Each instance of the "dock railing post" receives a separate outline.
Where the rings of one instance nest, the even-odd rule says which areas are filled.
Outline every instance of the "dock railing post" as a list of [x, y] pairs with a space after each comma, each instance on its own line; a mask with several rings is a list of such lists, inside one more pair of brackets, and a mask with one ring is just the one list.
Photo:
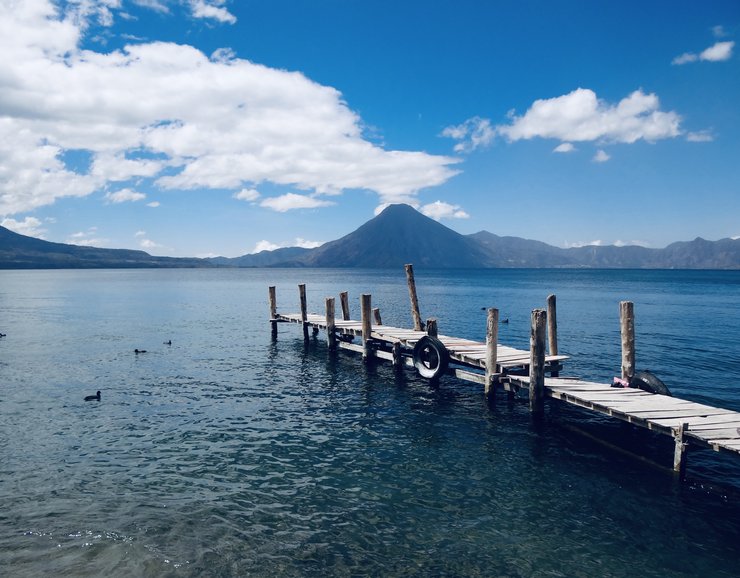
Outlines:
[[340, 301], [342, 312], [342, 318], [345, 322], [351, 319], [350, 314], [348, 292], [344, 291], [340, 293]]
[[628, 301], [623, 301], [619, 303], [620, 309], [621, 350], [622, 357], [621, 366], [621, 378], [628, 381], [633, 377], [635, 370], [635, 344], [634, 307], [632, 302]]
[[485, 397], [492, 402], [495, 398], [495, 385], [494, 380], [497, 373], [497, 349], [498, 333], [499, 311], [497, 308], [488, 308], [487, 313], [486, 346], [486, 350]]
[[372, 310], [374, 319], [376, 325], [382, 325], [382, 321], [379, 308], [373, 308]]
[[436, 318], [429, 318], [426, 323], [426, 331], [428, 336], [438, 338], [438, 327]]
[[[547, 311], [548, 333], [548, 337], [549, 355], [554, 356], [558, 356], [557, 327], [556, 302], [556, 296], [552, 294], [547, 297]], [[550, 374], [553, 377], [558, 377], [559, 373], [558, 371], [551, 371]]]
[[674, 430], [674, 438], [675, 442], [673, 470], [678, 476], [680, 480], [683, 480], [685, 476], [686, 462], [686, 453], [688, 445], [684, 440], [685, 434], [689, 428], [689, 423], [682, 423], [679, 427]]
[[540, 414], [544, 411], [544, 380], [545, 356], [546, 310], [536, 309], [532, 311], [531, 320], [530, 348], [529, 389], [529, 406], [531, 413]]
[[300, 305], [302, 325], [303, 327], [304, 340], [308, 340], [307, 308], [306, 289], [306, 284], [298, 284], [299, 289]]
[[361, 317], [362, 329], [363, 351], [362, 353], [363, 361], [368, 361], [371, 353], [371, 346], [370, 348], [372, 326], [371, 319], [371, 294], [361, 294]]
[[277, 322], [276, 287], [271, 285], [268, 289], [269, 295], [270, 322], [271, 324], [271, 333], [273, 338], [277, 338]]
[[405, 267], [411, 305], [411, 310], [414, 323], [414, 331], [423, 331], [423, 325], [421, 319], [417, 294], [412, 264], [406, 264]]
[[335, 322], [335, 299], [332, 297], [327, 297], [325, 301], [326, 312], [327, 338], [327, 344], [330, 349], [334, 349], [336, 345]]

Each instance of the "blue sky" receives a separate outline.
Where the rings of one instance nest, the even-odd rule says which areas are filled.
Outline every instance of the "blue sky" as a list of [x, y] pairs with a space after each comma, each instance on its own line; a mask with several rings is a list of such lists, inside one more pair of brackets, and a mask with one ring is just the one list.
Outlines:
[[636, 244], [658, 247], [699, 236], [710, 239], [740, 236], [740, 69], [736, 42], [740, 34], [740, 3], [735, 0], [584, 2], [320, 0], [310, 1], [148, 0], [0, 1], [0, 224], [14, 230], [53, 241], [106, 247], [141, 248], [153, 254], [180, 256], [238, 255], [281, 246], [312, 246], [349, 234], [388, 203], [406, 202], [464, 235], [482, 230], [540, 240], [560, 247], [590, 244]]

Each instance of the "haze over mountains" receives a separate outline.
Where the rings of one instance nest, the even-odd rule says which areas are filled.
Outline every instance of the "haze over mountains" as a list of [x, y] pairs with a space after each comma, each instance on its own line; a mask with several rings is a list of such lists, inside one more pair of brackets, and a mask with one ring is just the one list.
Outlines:
[[381, 213], [348, 235], [314, 249], [290, 247], [232, 258], [219, 257], [210, 259], [155, 257], [143, 251], [95, 248], [49, 242], [21, 235], [0, 227], [0, 269], [31, 268], [199, 267], [219, 266], [236, 267], [322, 267], [395, 268], [411, 262], [418, 268], [623, 268], [740, 269], [740, 239], [725, 239], [710, 241], [699, 238], [692, 241], [674, 243], [663, 249], [653, 249], [637, 246], [591, 246], [563, 249], [537, 241], [514, 237], [503, 237], [484, 231], [469, 235], [460, 234], [408, 206], [390, 205]]

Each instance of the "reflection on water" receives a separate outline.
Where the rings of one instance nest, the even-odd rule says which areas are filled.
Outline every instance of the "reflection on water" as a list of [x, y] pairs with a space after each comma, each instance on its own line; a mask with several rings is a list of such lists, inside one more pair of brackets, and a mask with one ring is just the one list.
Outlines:
[[[305, 344], [298, 326], [281, 325], [274, 341], [267, 320], [267, 285], [277, 284], [279, 310], [295, 310], [298, 282], [308, 283], [310, 309], [321, 312], [324, 298], [346, 288], [354, 296], [370, 291], [387, 324], [409, 325], [404, 271], [172, 271], [0, 272], [1, 331], [0, 362], [0, 574], [16, 576], [63, 575], [157, 576], [502, 575], [628, 576], [637, 568], [646, 576], [734, 576], [740, 551], [739, 463], [706, 451], [690, 455], [689, 483], [677, 484], [664, 471], [614, 451], [595, 439], [629, 446], [651, 460], [670, 462], [672, 448], [649, 434], [569, 409], [550, 407], [544, 424], [533, 424], [525, 406], [502, 398], [494, 409], [485, 406], [479, 387], [447, 378], [435, 389], [410, 372], [396, 372], [388, 363], [363, 365], [355, 355], [328, 352], [321, 335]], [[496, 305], [511, 322], [500, 331], [502, 342], [527, 347], [530, 308], [542, 306], [548, 293], [557, 292], [561, 349], [574, 356], [568, 372], [607, 380], [619, 370], [618, 300], [636, 301], [638, 366], [653, 369], [678, 394], [740, 410], [740, 357], [726, 355], [740, 333], [740, 275], [731, 273], [530, 271], [429, 273], [416, 272], [423, 316], [438, 316], [441, 332], [481, 339], [486, 327], [483, 306]], [[82, 398], [101, 389], [102, 401], [83, 403]], [[688, 367], [702, 367], [701, 380]]]

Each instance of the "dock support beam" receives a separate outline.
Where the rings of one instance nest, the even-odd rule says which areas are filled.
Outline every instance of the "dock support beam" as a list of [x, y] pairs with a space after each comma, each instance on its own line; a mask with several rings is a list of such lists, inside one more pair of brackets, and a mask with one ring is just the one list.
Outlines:
[[634, 376], [635, 368], [635, 344], [634, 307], [632, 302], [628, 301], [621, 301], [619, 305], [620, 310], [621, 348], [622, 357], [621, 366], [621, 378], [628, 381]]
[[410, 298], [412, 315], [414, 323], [414, 331], [423, 331], [423, 325], [421, 319], [417, 294], [412, 264], [406, 264], [405, 267]]
[[426, 323], [426, 331], [428, 336], [433, 337], [438, 337], [438, 327], [436, 318], [429, 318]]
[[271, 333], [273, 338], [276, 338], [278, 333], [277, 326], [277, 317], [276, 294], [276, 287], [271, 285], [268, 289], [269, 295], [270, 320], [271, 326]]
[[336, 344], [335, 323], [335, 299], [332, 297], [327, 297], [325, 301], [327, 333], [327, 344], [330, 350], [335, 348]]
[[351, 319], [350, 314], [348, 292], [346, 291], [340, 293], [340, 301], [342, 312], [342, 318], [345, 322]]
[[382, 321], [380, 313], [380, 309], [376, 307], [372, 309], [372, 311], [376, 326], [377, 325], [382, 325]]
[[679, 427], [674, 430], [674, 438], [675, 442], [673, 470], [678, 476], [680, 480], [683, 480], [685, 476], [686, 462], [686, 454], [688, 445], [684, 440], [685, 433], [688, 431], [689, 425], [688, 423], [682, 423]]
[[371, 353], [371, 334], [372, 330], [371, 313], [371, 294], [361, 294], [361, 317], [362, 329], [363, 351], [362, 353], [363, 361], [367, 362], [369, 360]]
[[546, 311], [541, 309], [533, 309], [531, 316], [530, 351], [529, 386], [529, 404], [530, 412], [537, 414], [541, 414], [544, 410], [544, 381], [545, 359], [545, 340], [547, 316]]
[[485, 382], [485, 396], [490, 401], [495, 400], [495, 382], [497, 371], [497, 348], [498, 334], [499, 310], [495, 308], [488, 308], [487, 313], [486, 346], [486, 356], [485, 361], [486, 365]]
[[[547, 317], [548, 335], [549, 355], [554, 356], [558, 356], [557, 327], [556, 300], [556, 295], [552, 294], [547, 297]], [[559, 373], [558, 371], [551, 371], [550, 375], [553, 377], [558, 377]]]
[[307, 309], [306, 288], [306, 284], [298, 284], [299, 290], [300, 303], [301, 317], [303, 329], [304, 340], [308, 340], [309, 336], [308, 335]]

